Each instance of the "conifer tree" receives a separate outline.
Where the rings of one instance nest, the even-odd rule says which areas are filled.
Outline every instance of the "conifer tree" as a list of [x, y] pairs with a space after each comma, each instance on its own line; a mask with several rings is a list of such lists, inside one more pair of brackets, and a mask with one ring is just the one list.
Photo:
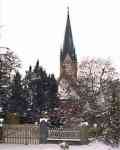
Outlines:
[[57, 82], [53, 74], [51, 75], [47, 75], [46, 71], [39, 65], [39, 60], [37, 60], [35, 67], [32, 69], [31, 65], [26, 73], [24, 80], [23, 79], [24, 83], [25, 99], [27, 100], [28, 104], [27, 112], [27, 116], [33, 121], [39, 118], [42, 112], [45, 111], [54, 110], [52, 109], [56, 106], [57, 96]]
[[19, 72], [17, 71], [15, 75], [14, 76], [11, 87], [11, 96], [9, 102], [9, 108], [8, 108], [10, 112], [20, 113], [18, 114], [23, 115], [26, 110], [27, 103], [26, 102], [26, 101], [23, 96], [24, 94], [22, 84], [21, 76]]
[[33, 96], [31, 84], [32, 76], [32, 68], [33, 67], [29, 66], [29, 70], [27, 71], [26, 72], [25, 76], [23, 80], [23, 85], [24, 95], [24, 99], [25, 99], [27, 103], [26, 114], [26, 120], [28, 123], [32, 123], [32, 117], [33, 119], [32, 114], [32, 110], [33, 100]]
[[56, 106], [57, 108], [58, 103], [57, 105], [58, 101], [58, 97], [57, 96], [58, 87], [57, 82], [54, 76], [54, 74], [51, 74], [48, 78], [48, 84], [49, 82], [48, 86], [49, 84], [48, 89], [48, 94], [49, 92], [48, 96], [49, 100], [48, 99], [49, 103], [49, 107], [52, 111]]

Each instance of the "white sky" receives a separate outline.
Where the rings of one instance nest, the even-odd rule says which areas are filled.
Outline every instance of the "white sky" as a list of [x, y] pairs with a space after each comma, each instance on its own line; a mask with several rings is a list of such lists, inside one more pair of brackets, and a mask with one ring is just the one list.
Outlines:
[[110, 57], [113, 59], [114, 63], [120, 66], [120, 0], [0, 0], [0, 24], [4, 25], [4, 27], [0, 29], [0, 46], [7, 46], [16, 52], [22, 62], [22, 71], [27, 70], [30, 63], [33, 67], [35, 64], [37, 59], [39, 59], [42, 66], [46, 69], [48, 73], [54, 73], [57, 77], [59, 74], [59, 56], [63, 41], [66, 21], [67, 9], [68, 4], [70, 8], [70, 16], [72, 28], [74, 42], [76, 50], [78, 57], [78, 61], [80, 61], [81, 57], [90, 56], [104, 57], [106, 58]]

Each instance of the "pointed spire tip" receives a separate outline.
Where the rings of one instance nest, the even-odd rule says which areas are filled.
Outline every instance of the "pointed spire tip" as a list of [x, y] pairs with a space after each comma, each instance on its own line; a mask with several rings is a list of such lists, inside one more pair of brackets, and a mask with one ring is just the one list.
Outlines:
[[69, 6], [67, 6], [67, 13], [69, 16]]

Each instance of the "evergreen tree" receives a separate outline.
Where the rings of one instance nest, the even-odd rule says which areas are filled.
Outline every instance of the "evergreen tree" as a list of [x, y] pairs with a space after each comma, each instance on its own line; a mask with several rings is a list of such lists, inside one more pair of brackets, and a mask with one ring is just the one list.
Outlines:
[[42, 67], [39, 66], [39, 60], [38, 62], [37, 60], [36, 65], [34, 69], [34, 77], [31, 84], [32, 86], [33, 93], [34, 105], [33, 105], [35, 110], [37, 110], [37, 112], [41, 113], [41, 110], [42, 112], [45, 108], [47, 104], [47, 99], [45, 91], [46, 91], [47, 79], [47, 75], [45, 71], [44, 71]]
[[32, 120], [33, 116], [32, 118], [32, 110], [33, 100], [33, 96], [31, 84], [32, 76], [32, 68], [33, 67], [29, 66], [29, 70], [25, 72], [27, 73], [26, 74], [23, 80], [23, 85], [24, 95], [24, 99], [25, 99], [27, 103], [26, 114], [25, 112], [26, 116], [24, 117], [26, 117], [26, 121], [29, 123], [30, 123], [34, 122]]
[[37, 74], [40, 69], [39, 65], [39, 61], [38, 59], [34, 68], [34, 73], [36, 73]]
[[9, 107], [8, 107], [10, 112], [20, 113], [18, 114], [23, 115], [26, 110], [27, 103], [26, 102], [26, 101], [23, 96], [24, 95], [24, 91], [23, 90], [21, 76], [19, 72], [17, 71], [15, 75], [14, 76], [11, 87], [11, 96], [9, 102]]
[[45, 108], [47, 104], [47, 98], [45, 94], [46, 87], [45, 87], [47, 79], [47, 75], [45, 71], [44, 71], [42, 67], [39, 66], [39, 61], [37, 60], [36, 64], [33, 70], [32, 71], [32, 67], [30, 65], [28, 72], [27, 70], [26, 75], [24, 79], [24, 84], [25, 98], [28, 103], [27, 112], [27, 116], [29, 121], [30, 119], [32, 123], [33, 122], [41, 117], [40, 116], [40, 115], [43, 110], [45, 110]]
[[49, 108], [52, 110], [56, 107], [58, 106], [58, 96], [57, 98], [58, 85], [56, 80], [54, 76], [54, 74], [50, 74], [52, 75], [49, 75], [48, 80], [48, 95], [49, 101], [48, 99], [49, 103]]
[[49, 110], [53, 110], [54, 106], [55, 107], [57, 99], [57, 81], [55, 79], [54, 75], [50, 75], [48, 76], [45, 70], [40, 66], [39, 65], [39, 61], [37, 60], [35, 67], [34, 66], [33, 71], [31, 67], [30, 67], [28, 71], [27, 70], [26, 75], [24, 79], [24, 83], [25, 99], [26, 99], [28, 103], [27, 114], [28, 117], [31, 118], [32, 122], [40, 118], [40, 116], [43, 111], [47, 111], [48, 112]]

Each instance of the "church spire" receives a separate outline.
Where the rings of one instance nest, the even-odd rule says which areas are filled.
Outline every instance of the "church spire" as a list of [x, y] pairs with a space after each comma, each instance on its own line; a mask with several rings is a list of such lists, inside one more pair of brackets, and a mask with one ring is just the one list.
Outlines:
[[63, 61], [64, 59], [68, 53], [73, 61], [74, 61], [75, 57], [75, 52], [73, 40], [71, 26], [69, 12], [69, 7], [66, 9], [68, 9], [67, 14], [67, 20], [66, 25], [64, 38], [63, 47]]
[[75, 51], [73, 40], [71, 26], [69, 13], [69, 9], [68, 7], [67, 16], [67, 20], [66, 25], [64, 38], [63, 47], [60, 52], [60, 78], [63, 78], [61, 77], [65, 78], [67, 77], [68, 79], [68, 76], [71, 80], [73, 79], [77, 79], [77, 57]]

